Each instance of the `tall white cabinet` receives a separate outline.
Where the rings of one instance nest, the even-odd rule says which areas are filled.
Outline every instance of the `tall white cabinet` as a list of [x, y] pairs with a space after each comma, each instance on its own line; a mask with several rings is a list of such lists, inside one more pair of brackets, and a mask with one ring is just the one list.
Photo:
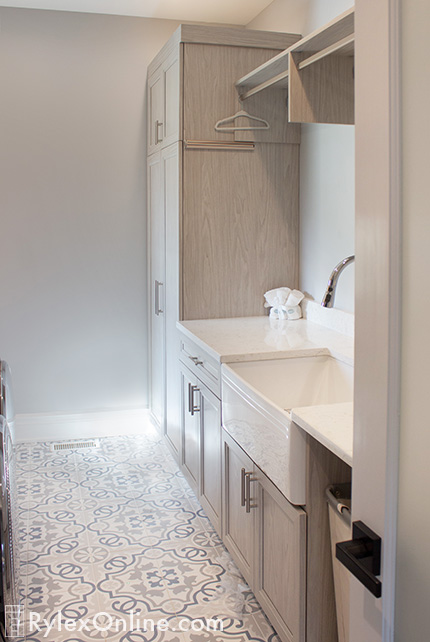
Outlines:
[[[182, 319], [264, 315], [263, 292], [284, 283], [295, 288], [298, 284], [298, 179], [300, 127], [287, 122], [286, 95], [276, 91], [246, 105], [251, 114], [269, 119], [272, 127], [259, 133], [214, 131], [216, 122], [235, 113], [242, 107], [234, 84], [237, 78], [270, 59], [299, 38], [293, 34], [279, 34], [231, 28], [181, 25], [150, 65], [148, 71], [148, 215], [150, 318], [150, 405], [153, 418], [159, 426], [179, 463], [184, 445], [179, 367], [179, 340], [175, 323]], [[206, 444], [215, 438], [206, 436]]]
[[[173, 451], [178, 454], [180, 445], [180, 402], [178, 372], [179, 349], [176, 323], [179, 318], [179, 200], [180, 194], [179, 183], [181, 152], [180, 143], [176, 142], [150, 155], [148, 159], [148, 216], [150, 251], [150, 318], [151, 410], [153, 418], [165, 434]], [[165, 403], [168, 398], [170, 403]]]

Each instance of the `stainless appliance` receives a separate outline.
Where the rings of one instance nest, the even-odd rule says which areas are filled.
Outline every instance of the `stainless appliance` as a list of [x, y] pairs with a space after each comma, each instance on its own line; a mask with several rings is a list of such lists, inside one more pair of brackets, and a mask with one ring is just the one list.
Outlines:
[[0, 361], [0, 485], [0, 529], [1, 551], [0, 576], [0, 639], [4, 640], [7, 636], [13, 637], [19, 633], [20, 600], [18, 575], [19, 563], [17, 556], [17, 527], [17, 514], [15, 482], [15, 456], [13, 440], [14, 434], [14, 414], [11, 379], [9, 365], [4, 361]]

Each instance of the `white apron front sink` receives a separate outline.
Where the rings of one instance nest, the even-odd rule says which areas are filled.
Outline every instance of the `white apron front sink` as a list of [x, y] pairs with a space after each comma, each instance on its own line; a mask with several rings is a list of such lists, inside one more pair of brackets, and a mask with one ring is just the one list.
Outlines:
[[235, 363], [222, 366], [222, 415], [224, 428], [292, 503], [300, 505], [306, 502], [305, 474], [306, 470], [306, 434], [291, 420], [291, 408], [353, 401], [353, 367], [326, 355]]

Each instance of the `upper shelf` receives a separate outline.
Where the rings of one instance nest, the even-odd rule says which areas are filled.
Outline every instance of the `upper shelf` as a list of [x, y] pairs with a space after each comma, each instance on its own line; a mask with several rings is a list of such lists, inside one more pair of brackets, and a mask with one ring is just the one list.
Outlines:
[[354, 8], [351, 8], [324, 26], [298, 41], [290, 47], [237, 81], [236, 85], [241, 101], [271, 86], [288, 87], [288, 82], [290, 59], [290, 54], [300, 54], [298, 65], [299, 71], [332, 54], [350, 57], [354, 55]]

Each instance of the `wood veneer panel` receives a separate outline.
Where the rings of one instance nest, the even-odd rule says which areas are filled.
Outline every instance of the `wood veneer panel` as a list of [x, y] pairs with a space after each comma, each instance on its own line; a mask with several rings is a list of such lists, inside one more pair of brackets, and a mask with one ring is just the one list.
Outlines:
[[332, 642], [337, 640], [337, 626], [335, 604], [328, 509], [325, 493], [327, 485], [351, 481], [351, 468], [309, 435], [306, 435], [308, 455], [307, 497], [306, 510], [308, 517], [307, 574], [307, 642]]
[[[288, 123], [288, 116], [286, 106], [286, 94], [270, 92], [250, 98], [243, 107], [236, 92], [234, 84], [238, 74], [247, 72], [258, 64], [269, 59], [277, 52], [273, 49], [257, 49], [242, 47], [190, 44], [184, 44], [184, 79], [183, 83], [184, 119], [184, 140], [253, 140], [265, 142], [287, 142], [296, 143], [300, 142], [300, 130], [297, 125]], [[218, 120], [231, 116], [243, 108], [253, 115], [266, 119], [270, 124], [270, 130], [254, 132], [250, 135], [246, 132], [215, 132], [215, 125]], [[245, 118], [242, 122], [238, 121], [234, 124], [247, 126], [253, 123]]]
[[299, 145], [258, 144], [254, 151], [214, 151], [184, 150], [183, 223], [182, 233], [183, 319], [235, 317], [264, 314], [264, 291], [283, 285], [298, 287], [298, 249], [299, 245], [298, 196]]
[[289, 72], [289, 120], [293, 122], [309, 122], [354, 124], [354, 57], [332, 55], [317, 61], [301, 70], [297, 69], [299, 62], [305, 58], [307, 54], [290, 54]]
[[276, 32], [271, 32], [231, 27], [223, 27], [204, 25], [189, 25], [185, 24], [180, 26], [181, 34], [181, 42], [188, 43], [200, 43], [241, 47], [284, 49], [289, 47], [301, 39], [299, 34]]

